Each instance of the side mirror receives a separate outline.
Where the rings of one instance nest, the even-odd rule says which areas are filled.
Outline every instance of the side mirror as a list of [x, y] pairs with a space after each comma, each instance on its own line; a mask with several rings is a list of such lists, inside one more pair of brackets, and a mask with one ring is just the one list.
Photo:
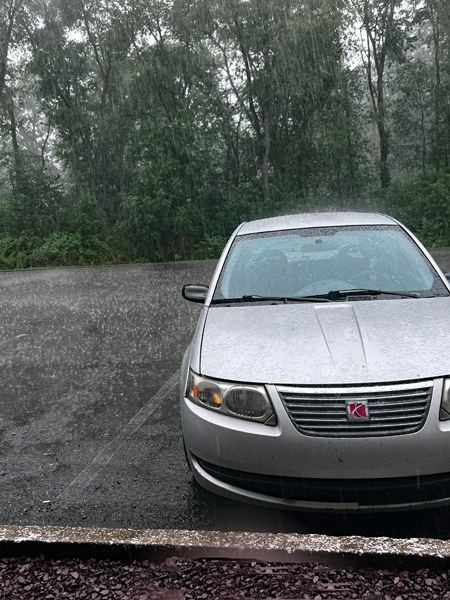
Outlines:
[[182, 295], [184, 299], [194, 302], [200, 303], [204, 303], [209, 290], [209, 286], [205, 285], [195, 284], [188, 284], [183, 287], [182, 291]]
[[450, 272], [446, 272], [445, 274], [444, 272], [444, 275], [448, 282], [450, 283]]

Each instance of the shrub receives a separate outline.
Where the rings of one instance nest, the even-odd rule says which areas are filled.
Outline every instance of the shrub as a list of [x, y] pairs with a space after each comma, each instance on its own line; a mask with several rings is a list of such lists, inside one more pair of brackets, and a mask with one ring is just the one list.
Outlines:
[[81, 256], [80, 243], [78, 237], [70, 233], [65, 233], [55, 232], [46, 238], [44, 244], [33, 251], [31, 256], [33, 263], [37, 266], [41, 266], [49, 264], [65, 265], [69, 264], [73, 264], [77, 262]]
[[194, 249], [192, 256], [192, 260], [203, 260], [216, 259], [220, 258], [220, 256], [225, 245], [227, 240], [225, 237], [218, 235], [206, 235], [204, 240], [195, 244]]

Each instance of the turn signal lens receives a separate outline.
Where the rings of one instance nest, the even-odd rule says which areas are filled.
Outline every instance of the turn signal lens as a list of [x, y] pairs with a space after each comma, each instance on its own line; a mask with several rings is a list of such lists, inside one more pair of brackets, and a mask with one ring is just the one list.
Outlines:
[[200, 378], [191, 372], [189, 379], [188, 390], [188, 396], [193, 400], [212, 408], [219, 409], [222, 404], [222, 392], [219, 385], [209, 380]]
[[220, 387], [210, 381], [201, 380], [194, 388], [194, 397], [203, 403], [207, 405], [213, 407], [218, 408], [222, 405], [221, 392]]

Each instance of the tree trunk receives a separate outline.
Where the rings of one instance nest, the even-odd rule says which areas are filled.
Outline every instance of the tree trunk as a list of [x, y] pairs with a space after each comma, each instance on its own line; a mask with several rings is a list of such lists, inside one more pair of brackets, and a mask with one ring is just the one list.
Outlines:
[[18, 0], [15, 2], [11, 2], [7, 9], [7, 20], [5, 21], [0, 29], [1, 34], [3, 28], [3, 36], [0, 37], [1, 41], [0, 50], [0, 100], [5, 90], [5, 84], [7, 68], [9, 50], [11, 42], [13, 29], [16, 13], [22, 2], [22, 0]]
[[352, 196], [355, 194], [355, 175], [356, 171], [355, 167], [351, 134], [351, 105], [349, 97], [347, 76], [342, 70], [342, 60], [341, 62], [341, 75], [343, 78], [344, 104], [345, 114], [345, 131], [347, 148], [348, 158], [348, 164], [350, 180], [350, 185]]
[[432, 27], [434, 47], [435, 80], [434, 107], [435, 115], [435, 161], [436, 171], [440, 170], [442, 155], [442, 144], [440, 135], [441, 107], [441, 87], [440, 64], [440, 35], [439, 18], [431, 6], [430, 16]]
[[[366, 65], [370, 95], [375, 119], [378, 129], [380, 149], [379, 172], [379, 179], [381, 187], [387, 186], [390, 180], [390, 174], [388, 165], [389, 145], [389, 135], [386, 126], [384, 91], [384, 73], [386, 60], [394, 46], [392, 32], [395, 18], [394, 14], [395, 0], [390, 0], [385, 4], [384, 23], [384, 30], [381, 34], [377, 27], [376, 20], [371, 12], [369, 0], [365, 0], [363, 12], [364, 25], [367, 41], [367, 61]], [[372, 59], [376, 73], [376, 82], [372, 78]]]
[[102, 207], [105, 211], [107, 204], [107, 150], [107, 146], [106, 142], [102, 142], [102, 148], [101, 152], [102, 156]]
[[377, 122], [374, 122], [373, 125], [374, 150], [374, 159], [376, 178], [378, 187], [381, 187], [380, 159], [380, 142]]
[[264, 151], [262, 157], [261, 163], [262, 171], [262, 176], [264, 195], [264, 199], [267, 200], [269, 199], [269, 167], [270, 145], [270, 131], [268, 110], [266, 106], [264, 108]]
[[21, 166], [19, 144], [18, 146], [17, 130], [17, 126], [15, 117], [14, 106], [14, 102], [11, 97], [8, 103], [8, 110], [10, 118], [10, 125], [11, 137], [13, 148], [14, 159], [16, 171]]
[[384, 87], [384, 57], [378, 58], [377, 78], [377, 111], [376, 115], [378, 128], [380, 147], [380, 179], [381, 187], [387, 186], [390, 180], [390, 176], [388, 164], [389, 144], [389, 138], [385, 122], [385, 110]]
[[389, 151], [388, 134], [386, 130], [384, 120], [384, 116], [378, 120], [378, 126], [380, 149], [380, 179], [381, 187], [386, 187], [390, 180], [390, 175], [389, 168], [387, 163]]

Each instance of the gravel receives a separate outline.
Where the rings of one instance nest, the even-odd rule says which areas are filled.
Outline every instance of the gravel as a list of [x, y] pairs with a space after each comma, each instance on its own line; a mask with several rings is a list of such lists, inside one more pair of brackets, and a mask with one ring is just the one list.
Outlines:
[[345, 599], [367, 600], [450, 599], [450, 573], [422, 569], [415, 571], [406, 571], [362, 569], [357, 571], [331, 568], [317, 563], [289, 564], [227, 560], [167, 558], [165, 562], [158, 564], [145, 561], [129, 563], [92, 559], [84, 561], [76, 559], [47, 560], [42, 556], [38, 558], [0, 558], [0, 598], [11, 600], [51, 600], [83, 598], [95, 600], [125, 599], [130, 600], [157, 600], [212, 599], [221, 598], [225, 600], [266, 598], [314, 600]]

